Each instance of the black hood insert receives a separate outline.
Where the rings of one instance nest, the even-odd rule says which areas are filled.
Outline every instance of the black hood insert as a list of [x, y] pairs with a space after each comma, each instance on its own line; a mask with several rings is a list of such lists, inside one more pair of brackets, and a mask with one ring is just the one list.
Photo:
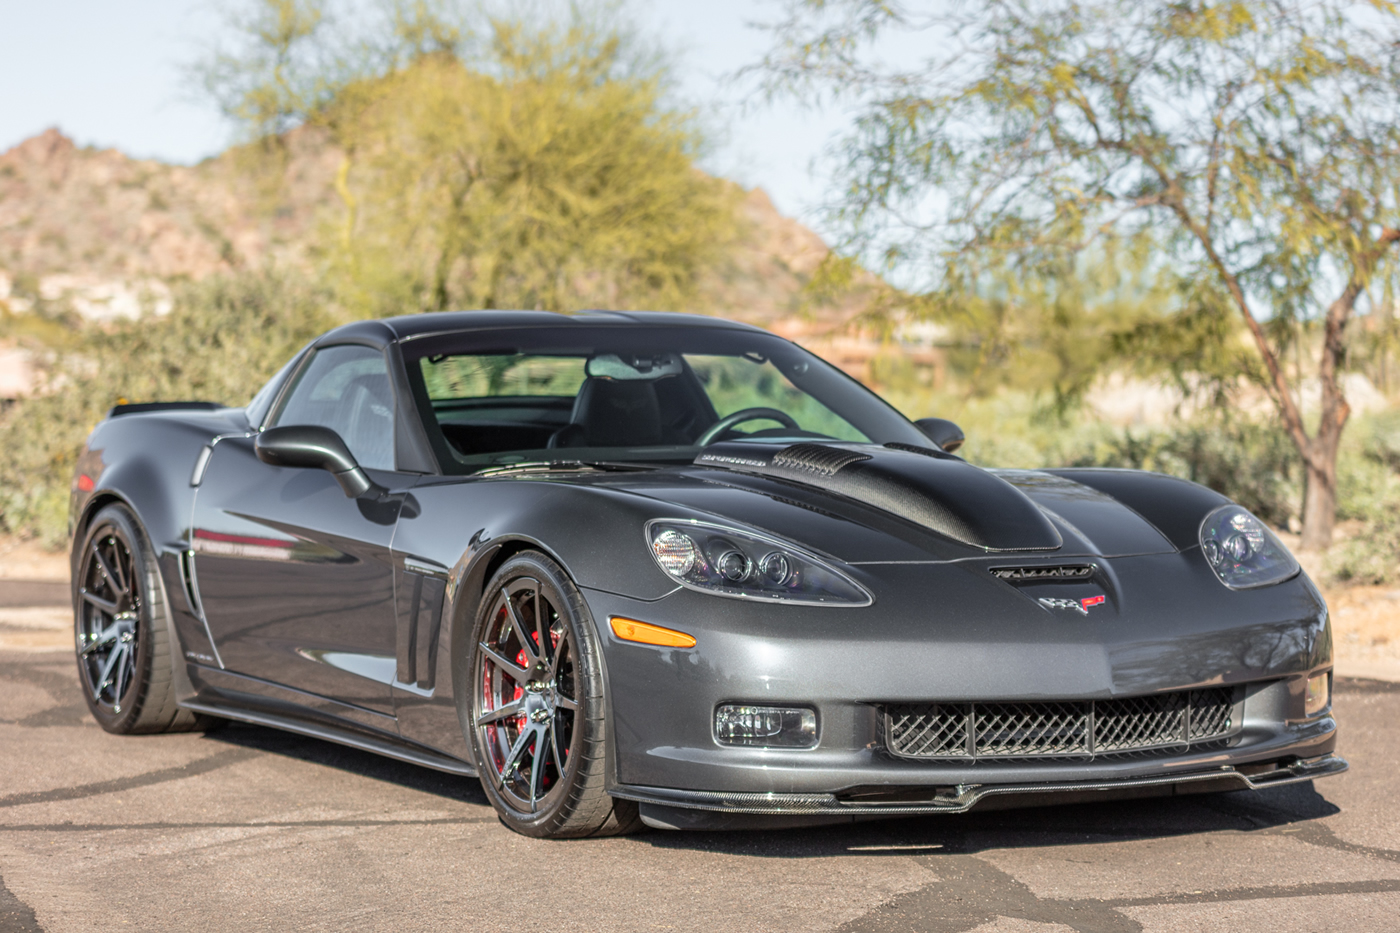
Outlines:
[[1063, 538], [1044, 512], [1023, 492], [1001, 478], [948, 454], [867, 445], [802, 443], [791, 445], [764, 445], [731, 441], [708, 446], [693, 462], [700, 466], [765, 476], [812, 487], [872, 506], [960, 542], [986, 551], [1055, 550], [1062, 546]]

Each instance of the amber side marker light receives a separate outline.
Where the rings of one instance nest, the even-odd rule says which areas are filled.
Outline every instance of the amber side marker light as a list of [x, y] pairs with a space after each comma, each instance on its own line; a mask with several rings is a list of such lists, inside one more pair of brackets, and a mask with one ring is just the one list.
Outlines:
[[666, 647], [692, 648], [696, 643], [695, 638], [685, 633], [644, 622], [621, 617], [610, 617], [610, 624], [614, 635], [621, 640]]

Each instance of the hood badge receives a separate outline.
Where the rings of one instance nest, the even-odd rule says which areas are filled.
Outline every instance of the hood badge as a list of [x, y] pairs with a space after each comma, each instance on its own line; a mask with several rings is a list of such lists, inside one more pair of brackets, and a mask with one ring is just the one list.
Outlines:
[[1065, 598], [1038, 598], [1038, 604], [1047, 609], [1058, 609], [1074, 611], [1086, 616], [1090, 608], [1104, 604], [1106, 600], [1105, 595], [1097, 595], [1076, 600]]

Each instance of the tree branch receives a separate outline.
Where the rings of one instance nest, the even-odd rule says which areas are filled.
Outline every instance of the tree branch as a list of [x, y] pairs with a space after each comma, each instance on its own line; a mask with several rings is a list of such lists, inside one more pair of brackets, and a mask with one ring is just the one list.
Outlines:
[[1144, 151], [1138, 150], [1136, 154], [1158, 177], [1163, 185], [1162, 199], [1202, 247], [1209, 262], [1223, 281], [1233, 301], [1243, 316], [1267, 369], [1274, 396], [1284, 420], [1285, 427], [1303, 457], [1316, 467], [1312, 441], [1307, 433], [1298, 407], [1289, 390], [1288, 382], [1259, 322], [1252, 313], [1238, 279], [1228, 268], [1216, 249], [1212, 237], [1195, 219], [1185, 205], [1181, 184]]

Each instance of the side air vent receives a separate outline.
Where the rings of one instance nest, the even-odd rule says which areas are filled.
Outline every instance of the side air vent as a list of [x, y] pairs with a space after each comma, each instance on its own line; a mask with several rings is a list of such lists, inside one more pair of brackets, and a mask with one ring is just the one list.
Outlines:
[[800, 470], [822, 476], [832, 476], [844, 468], [854, 463], [871, 460], [873, 458], [868, 454], [850, 450], [833, 448], [818, 444], [797, 444], [786, 448], [775, 455], [772, 460], [774, 466]]
[[1069, 565], [1017, 567], [998, 567], [990, 568], [990, 572], [995, 576], [1010, 583], [1057, 582], [1069, 582], [1086, 580], [1092, 577], [1094, 570], [1093, 565]]

